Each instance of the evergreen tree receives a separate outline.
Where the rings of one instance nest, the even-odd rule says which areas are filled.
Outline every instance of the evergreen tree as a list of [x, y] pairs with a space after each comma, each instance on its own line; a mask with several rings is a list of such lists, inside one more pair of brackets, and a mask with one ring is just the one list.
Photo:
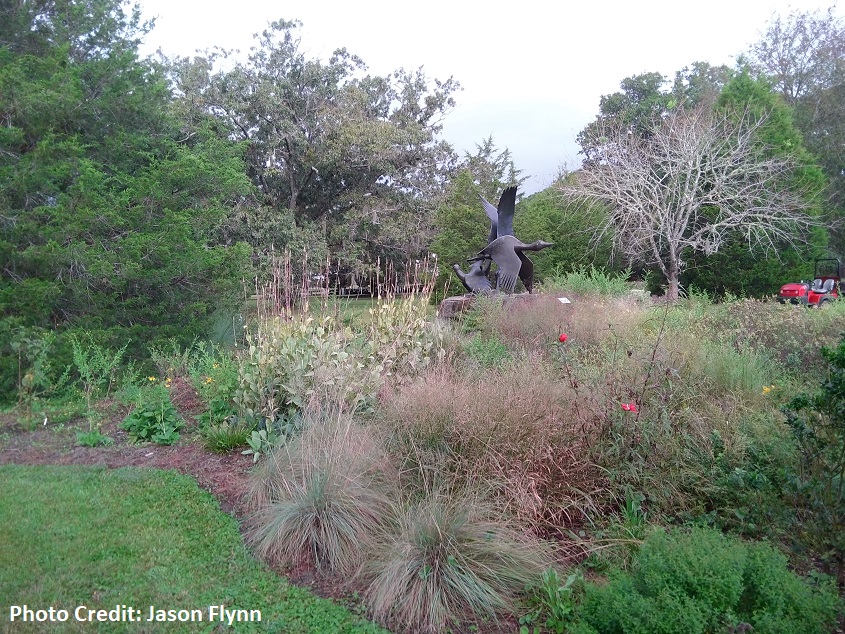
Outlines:
[[162, 68], [137, 56], [137, 44], [152, 25], [140, 23], [137, 6], [127, 13], [121, 0], [23, 1], [4, 5], [0, 29], [0, 182], [0, 319], [6, 332], [18, 328], [95, 329], [118, 344], [170, 335], [188, 337], [201, 331], [212, 312], [239, 289], [245, 253], [241, 247], [219, 245], [219, 227], [229, 208], [251, 190], [243, 170], [243, 147], [223, 140], [201, 125], [187, 138], [171, 106], [171, 95]]

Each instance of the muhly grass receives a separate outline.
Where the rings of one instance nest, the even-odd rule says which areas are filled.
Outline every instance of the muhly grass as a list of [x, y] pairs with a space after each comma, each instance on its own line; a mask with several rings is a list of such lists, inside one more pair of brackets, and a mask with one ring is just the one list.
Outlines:
[[573, 400], [578, 396], [570, 385], [554, 376], [549, 367], [539, 360], [510, 362], [506, 367], [463, 374], [442, 365], [404, 387], [381, 406], [379, 422], [390, 440], [391, 451], [400, 463], [403, 480], [411, 486], [439, 486], [445, 478], [449, 484], [480, 480], [490, 483], [497, 497], [518, 519], [535, 526], [576, 522], [600, 507], [605, 485], [604, 477], [589, 460], [587, 447], [594, 436], [596, 418], [574, 416]]
[[[601, 519], [601, 514], [620, 505], [628, 490], [648, 492], [651, 509], [671, 514], [697, 507], [699, 498], [710, 488], [715, 460], [740, 465], [749, 444], [767, 441], [744, 431], [743, 422], [753, 411], [775, 411], [777, 403], [765, 395], [763, 387], [779, 381], [781, 369], [764, 351], [742, 348], [717, 338], [702, 338], [689, 322], [702, 316], [698, 307], [691, 314], [685, 306], [646, 307], [622, 298], [595, 297], [565, 306], [547, 296], [505, 309], [495, 302], [481, 302], [471, 321], [477, 329], [466, 360], [441, 365], [401, 389], [383, 403], [379, 413], [406, 480], [462, 482], [477, 476], [493, 483], [497, 497], [519, 519], [545, 532]], [[485, 358], [501, 344], [509, 350], [507, 362], [483, 366], [474, 357]], [[559, 341], [559, 331], [568, 334], [565, 344]]]
[[[0, 600], [6, 632], [191, 632], [215, 630], [220, 623], [146, 622], [150, 606], [167, 610], [199, 609], [208, 615], [207, 606], [224, 604], [230, 609], [261, 610], [261, 622], [238, 622], [233, 631], [298, 633], [329, 632], [375, 633], [384, 631], [351, 615], [348, 610], [289, 584], [252, 557], [242, 544], [236, 519], [221, 512], [218, 503], [190, 478], [169, 471], [141, 468], [106, 469], [101, 467], [0, 465], [0, 515], [3, 519], [0, 558]], [[76, 606], [110, 610], [116, 605], [128, 605], [143, 611], [143, 623], [110, 622], [94, 623], [76, 621], [72, 615]], [[9, 606], [26, 604], [32, 609], [67, 609], [71, 615], [67, 623], [8, 623]]]
[[525, 589], [537, 583], [551, 562], [549, 548], [520, 530], [488, 502], [472, 492], [431, 492], [419, 500], [405, 503], [398, 512], [398, 528], [376, 546], [362, 568], [361, 577], [366, 584], [365, 597], [372, 612], [377, 619], [403, 631], [431, 633], [444, 632], [448, 626], [460, 628], [463, 621], [492, 620], [503, 614], [512, 614], [518, 611]]
[[248, 499], [253, 512], [249, 522], [248, 539], [260, 555], [287, 567], [307, 562], [323, 572], [349, 574], [356, 569], [390, 523], [390, 466], [379, 441], [372, 432], [344, 414], [316, 414], [311, 412], [306, 414], [303, 433], [286, 445], [279, 446], [262, 461], [254, 475]]
[[566, 333], [570, 347], [590, 347], [599, 345], [608, 338], [628, 335], [638, 329], [643, 322], [653, 317], [653, 311], [644, 308], [629, 297], [606, 297], [594, 295], [568, 297], [572, 302], [568, 304], [561, 303], [555, 294], [538, 294], [528, 299], [510, 302], [506, 305], [494, 298], [480, 298], [469, 317], [481, 333], [494, 336], [513, 351], [525, 351], [546, 352], [551, 342], [557, 342], [561, 333]]

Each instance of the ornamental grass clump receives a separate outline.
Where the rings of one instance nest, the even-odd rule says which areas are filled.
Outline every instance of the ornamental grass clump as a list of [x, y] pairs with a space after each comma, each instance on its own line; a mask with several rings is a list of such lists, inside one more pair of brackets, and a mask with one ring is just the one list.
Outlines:
[[541, 359], [513, 361], [501, 368], [462, 373], [443, 365], [426, 373], [391, 396], [379, 410], [379, 422], [400, 465], [404, 485], [421, 489], [433, 485], [464, 486], [471, 481], [485, 481], [497, 501], [520, 521], [541, 533], [582, 522], [606, 503], [606, 475], [590, 461], [588, 446], [596, 439], [599, 416], [589, 410], [588, 396], [581, 404], [575, 402], [579, 394], [566, 382], [560, 380]]
[[325, 573], [351, 574], [388, 528], [391, 520], [391, 470], [378, 438], [370, 431], [345, 414], [309, 411], [305, 416], [303, 433], [290, 442], [275, 449], [262, 461], [253, 476], [247, 504], [253, 510], [248, 522], [248, 539], [261, 556], [284, 567], [308, 564]]
[[200, 432], [204, 446], [211, 451], [218, 453], [227, 453], [240, 447], [246, 446], [251, 434], [254, 429], [250, 426], [242, 423], [236, 419], [224, 420], [220, 423], [212, 424], [202, 428]]
[[422, 500], [407, 503], [398, 513], [398, 529], [379, 543], [362, 568], [361, 577], [366, 584], [364, 596], [375, 618], [399, 631], [428, 633], [443, 632], [447, 626], [459, 627], [469, 622], [493, 619], [519, 611], [525, 588], [537, 584], [550, 562], [548, 547], [527, 536], [493, 509], [492, 505], [475, 494], [444, 492], [427, 494]]

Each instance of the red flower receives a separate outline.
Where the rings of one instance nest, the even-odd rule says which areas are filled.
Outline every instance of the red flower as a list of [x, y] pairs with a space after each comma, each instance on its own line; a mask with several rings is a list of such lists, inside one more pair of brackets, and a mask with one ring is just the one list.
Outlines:
[[638, 413], [637, 403], [621, 403], [621, 408], [625, 411], [636, 413]]
[[568, 337], [566, 334], [562, 333], [561, 333], [559, 337], [559, 341], [562, 343], [564, 343], [567, 341]]

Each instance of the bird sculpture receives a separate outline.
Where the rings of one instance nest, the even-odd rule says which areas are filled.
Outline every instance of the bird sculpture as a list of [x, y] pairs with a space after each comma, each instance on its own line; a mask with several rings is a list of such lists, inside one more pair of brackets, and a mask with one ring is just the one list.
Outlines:
[[538, 240], [530, 244], [525, 244], [513, 235], [502, 235], [491, 242], [475, 256], [467, 260], [474, 262], [491, 259], [497, 264], [498, 268], [496, 279], [496, 290], [509, 294], [513, 292], [517, 279], [521, 279], [526, 290], [531, 293], [533, 289], [533, 263], [523, 252], [528, 251], [537, 251], [552, 246], [552, 243]]
[[[488, 238], [488, 244], [497, 239], [500, 225], [507, 227], [512, 227], [512, 219], [515, 207], [516, 187], [508, 187], [502, 194], [499, 204], [499, 208], [495, 207], [482, 196], [481, 200], [486, 214], [490, 220], [490, 230]], [[472, 265], [468, 271], [464, 272], [458, 264], [453, 264], [453, 268], [461, 282], [470, 293], [479, 294], [490, 294], [493, 290], [489, 275], [492, 262], [492, 258], [477, 258], [472, 260]]]
[[492, 286], [488, 276], [492, 259], [482, 259], [473, 262], [469, 270], [465, 273], [457, 263], [452, 266], [458, 277], [464, 286], [470, 293], [481, 294], [487, 294], [493, 291]]
[[483, 207], [490, 221], [490, 229], [487, 246], [475, 256], [466, 259], [473, 264], [466, 273], [455, 263], [453, 268], [464, 286], [470, 292], [476, 294], [487, 294], [494, 291], [489, 275], [492, 261], [497, 264], [496, 281], [496, 291], [512, 294], [517, 280], [521, 279], [527, 291], [532, 293], [533, 285], [533, 264], [523, 251], [538, 251], [553, 244], [539, 240], [527, 245], [513, 235], [513, 220], [515, 209], [517, 186], [512, 186], [504, 189], [500, 197], [498, 206], [494, 206], [482, 196], [480, 196]]
[[498, 208], [494, 206], [481, 195], [481, 200], [486, 214], [491, 221], [491, 228], [487, 247], [468, 261], [474, 262], [492, 259], [497, 264], [496, 287], [501, 292], [512, 293], [515, 287], [516, 279], [520, 278], [529, 294], [533, 289], [533, 264], [523, 251], [538, 251], [553, 244], [539, 240], [527, 245], [513, 236], [513, 221], [517, 188], [513, 186], [505, 189], [500, 197]]

